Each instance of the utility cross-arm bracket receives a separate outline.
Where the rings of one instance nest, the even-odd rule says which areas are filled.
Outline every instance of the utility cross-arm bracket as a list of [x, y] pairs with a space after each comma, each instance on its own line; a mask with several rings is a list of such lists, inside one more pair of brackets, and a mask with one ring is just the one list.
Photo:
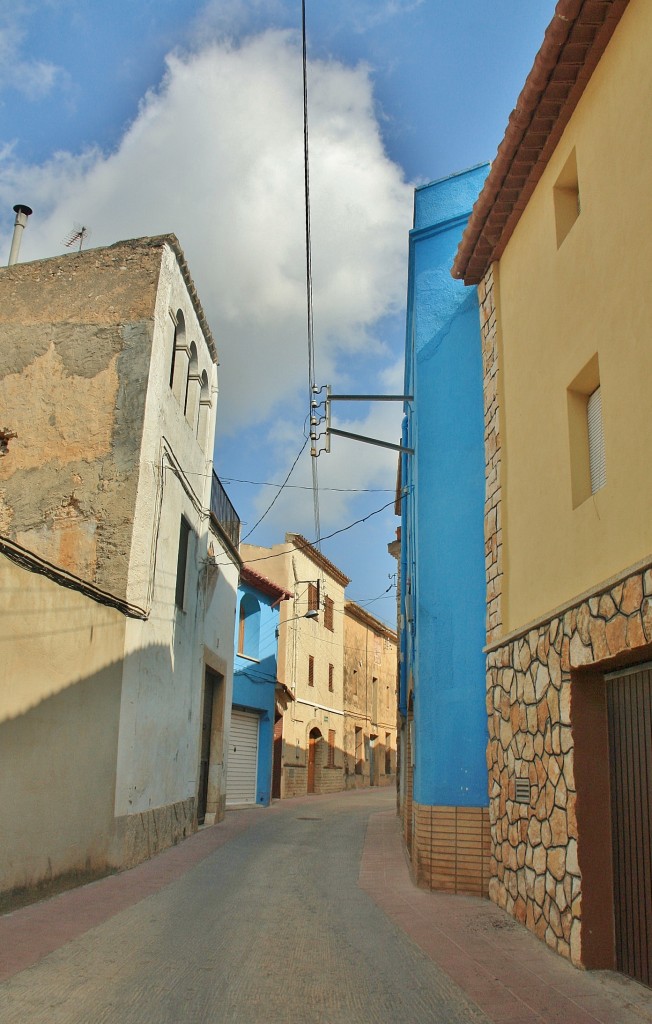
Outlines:
[[[413, 395], [354, 395], [350, 394], [338, 395], [332, 395], [330, 386], [326, 386], [326, 396], [321, 403], [317, 401], [316, 397], [324, 388], [313, 388], [313, 398], [311, 404], [310, 431], [311, 447], [311, 456], [316, 458], [322, 451], [330, 454], [330, 439], [332, 435], [340, 436], [400, 452], [411, 454], [415, 453], [413, 448], [389, 442], [363, 435], [331, 427], [331, 401], [397, 402], [413, 402]], [[318, 439], [317, 426], [325, 419], [326, 447], [317, 450], [316, 444]], [[325, 417], [317, 417], [316, 411], [322, 403], [325, 407]]]

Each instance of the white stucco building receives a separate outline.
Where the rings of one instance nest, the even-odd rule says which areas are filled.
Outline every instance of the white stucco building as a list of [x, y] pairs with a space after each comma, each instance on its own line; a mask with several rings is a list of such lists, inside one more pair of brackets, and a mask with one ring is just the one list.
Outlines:
[[0, 808], [4, 825], [0, 872], [3, 892], [30, 895], [134, 863], [192, 832], [199, 820], [214, 821], [224, 813], [224, 751], [231, 700], [235, 604], [239, 570], [239, 521], [211, 467], [217, 402], [217, 351], [178, 241], [170, 234], [0, 269], [0, 322], [4, 339], [0, 359], [0, 601], [4, 650], [0, 671]]

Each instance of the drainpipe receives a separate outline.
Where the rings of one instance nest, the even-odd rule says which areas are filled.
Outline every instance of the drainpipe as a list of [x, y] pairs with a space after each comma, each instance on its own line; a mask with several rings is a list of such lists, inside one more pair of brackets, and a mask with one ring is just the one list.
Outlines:
[[33, 212], [31, 208], [23, 204], [16, 204], [13, 208], [16, 215], [10, 253], [8, 262], [8, 266], [12, 266], [17, 262], [23, 231], [27, 223], [27, 219]]

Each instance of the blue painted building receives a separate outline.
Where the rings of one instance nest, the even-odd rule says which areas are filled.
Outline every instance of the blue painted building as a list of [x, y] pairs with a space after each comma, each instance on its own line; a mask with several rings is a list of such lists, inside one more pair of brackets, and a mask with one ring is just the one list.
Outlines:
[[405, 394], [414, 396], [405, 406], [404, 443], [416, 451], [402, 455], [401, 581], [402, 585], [401, 658], [399, 709], [403, 726], [401, 792], [404, 832], [417, 880], [430, 888], [479, 894], [487, 892], [489, 843], [486, 749], [485, 673], [484, 452], [483, 375], [477, 290], [452, 279], [451, 266], [466, 222], [489, 169], [485, 164], [415, 190], [414, 227], [410, 234], [409, 257]]
[[[232, 704], [228, 746], [227, 787], [226, 805], [230, 806], [248, 804], [268, 805], [272, 797], [275, 735], [275, 723], [282, 723], [282, 714], [293, 695], [277, 678], [277, 658], [279, 615], [280, 604], [291, 597], [287, 591], [245, 565], [242, 569], [238, 591]], [[280, 786], [280, 762], [276, 767]], [[277, 745], [280, 754], [280, 741]]]

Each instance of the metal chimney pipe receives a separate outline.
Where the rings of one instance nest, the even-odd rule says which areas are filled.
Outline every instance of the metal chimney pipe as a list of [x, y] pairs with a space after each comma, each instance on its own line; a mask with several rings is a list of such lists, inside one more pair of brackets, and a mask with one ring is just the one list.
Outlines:
[[14, 225], [14, 230], [8, 263], [8, 266], [14, 265], [17, 261], [22, 237], [23, 230], [27, 223], [27, 219], [33, 212], [29, 206], [22, 204], [16, 204], [13, 208], [16, 214]]

